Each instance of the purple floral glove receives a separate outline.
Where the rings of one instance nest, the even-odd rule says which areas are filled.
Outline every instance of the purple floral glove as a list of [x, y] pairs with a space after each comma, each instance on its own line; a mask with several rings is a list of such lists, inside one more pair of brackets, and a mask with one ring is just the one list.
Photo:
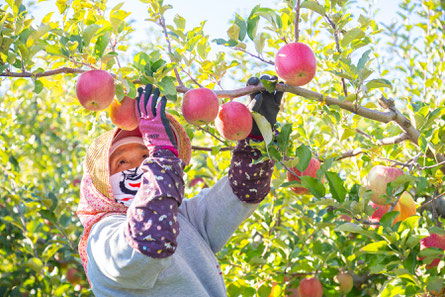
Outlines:
[[150, 152], [151, 156], [155, 150], [163, 149], [167, 149], [173, 152], [178, 157], [178, 153], [176, 147], [176, 141], [171, 128], [170, 129], [170, 124], [165, 114], [165, 110], [167, 98], [163, 96], [158, 105], [158, 100], [160, 93], [158, 88], [153, 89], [152, 84], [147, 84], [144, 91], [141, 86], [138, 90], [138, 95], [136, 98], [136, 111], [139, 121], [139, 129], [142, 135], [143, 140]]

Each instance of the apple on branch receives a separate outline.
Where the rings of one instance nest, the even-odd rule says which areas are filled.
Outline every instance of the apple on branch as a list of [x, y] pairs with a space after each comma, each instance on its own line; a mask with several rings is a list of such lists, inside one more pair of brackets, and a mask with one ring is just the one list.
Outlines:
[[345, 272], [340, 272], [335, 276], [335, 280], [339, 283], [340, 292], [344, 294], [350, 293], [349, 292], [352, 290], [353, 286], [353, 278], [349, 273]]
[[298, 42], [284, 45], [277, 53], [275, 60], [275, 65], [276, 71], [279, 77], [286, 81], [286, 83], [292, 86], [301, 86], [310, 82], [316, 74], [316, 59], [314, 54], [310, 47], [305, 44]]
[[93, 70], [82, 73], [79, 78], [76, 85], [76, 94], [79, 101], [82, 106], [87, 109], [93, 111], [99, 111], [107, 108], [112, 102], [114, 98], [115, 94], [115, 90], [114, 79], [112, 75], [106, 71], [102, 70]]
[[[420, 250], [422, 250], [426, 248], [433, 247], [439, 248], [443, 250], [445, 250], [445, 233], [444, 235], [440, 235], [436, 233], [432, 233], [427, 237], [423, 238], [420, 242]], [[426, 269], [431, 269], [437, 266], [439, 266], [438, 265], [440, 261], [440, 256], [439, 258], [435, 258], [431, 263], [426, 265]], [[422, 260], [425, 258], [423, 257], [418, 259]]]
[[[405, 191], [400, 197], [398, 202], [394, 207], [393, 211], [398, 211], [399, 214], [392, 223], [394, 224], [400, 221], [402, 221], [409, 217], [416, 215], [416, 206], [415, 202], [412, 197], [409, 193]], [[391, 206], [390, 204], [383, 205], [379, 205], [371, 201], [370, 204], [375, 210], [373, 214], [370, 219], [371, 222], [380, 222], [381, 218], [390, 210]]]
[[245, 139], [249, 135], [251, 131], [253, 122], [251, 113], [249, 109], [243, 104], [235, 101], [230, 101], [220, 106], [218, 114], [215, 120], [215, 124], [218, 131], [223, 137], [229, 140], [236, 141]]
[[218, 113], [219, 105], [219, 101], [217, 96], [212, 90], [205, 88], [200, 88], [198, 89], [193, 89], [186, 92], [183, 99], [181, 108], [184, 117], [187, 122], [194, 125], [198, 126], [208, 124], [214, 121]]
[[135, 108], [135, 100], [128, 97], [124, 97], [122, 101], [120, 102], [115, 98], [109, 107], [109, 116], [112, 122], [119, 128], [123, 130], [131, 131], [137, 128], [139, 124]]
[[311, 278], [306, 278], [300, 281], [299, 287], [298, 288], [298, 292], [300, 297], [322, 297], [323, 295], [323, 289], [322, 285], [320, 281], [317, 277], [313, 277]]
[[[291, 169], [295, 174], [295, 175], [288, 171], [287, 172], [287, 177], [288, 181], [296, 181], [301, 182], [301, 179], [296, 176], [302, 177], [300, 176], [310, 176], [316, 178], [317, 178], [316, 172], [320, 169], [321, 165], [320, 161], [318, 159], [312, 158], [308, 166], [303, 172], [303, 173], [294, 167]], [[291, 189], [297, 194], [308, 194], [309, 192], [308, 188], [302, 187], [292, 187]]]
[[383, 205], [387, 204], [386, 199], [383, 195], [386, 193], [387, 184], [395, 180], [399, 176], [404, 174], [403, 170], [398, 168], [382, 166], [383, 165], [377, 165], [371, 169], [367, 177], [367, 185], [366, 183], [367, 188], [373, 192], [371, 197], [371, 201], [379, 205]]

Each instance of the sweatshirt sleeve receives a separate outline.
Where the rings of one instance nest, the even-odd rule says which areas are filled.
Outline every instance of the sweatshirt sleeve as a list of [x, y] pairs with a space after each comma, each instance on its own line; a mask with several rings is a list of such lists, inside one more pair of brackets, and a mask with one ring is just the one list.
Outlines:
[[184, 162], [168, 150], [155, 151], [153, 155], [142, 163], [143, 176], [140, 188], [127, 212], [127, 216], [128, 224], [125, 233], [126, 238], [130, 246], [147, 256], [155, 258], [164, 258], [170, 256], [175, 252], [177, 245], [176, 239], [179, 233], [179, 226], [177, 218], [178, 212], [178, 208], [182, 201], [184, 194], [184, 189], [183, 174]]
[[177, 245], [177, 237], [179, 233], [179, 224], [177, 218], [179, 205], [182, 201], [184, 193], [183, 170], [185, 163], [168, 150], [160, 150], [154, 152], [152, 156], [146, 159], [142, 164], [143, 175], [140, 188], [127, 212], [127, 215], [114, 215], [104, 218], [94, 226], [89, 236], [87, 248], [88, 258], [88, 275], [98, 281], [108, 283], [112, 286], [117, 286], [124, 282], [128, 288], [140, 289], [152, 287], [156, 281], [158, 276], [171, 263], [171, 255], [175, 252]]
[[233, 153], [232, 164], [229, 170], [229, 176], [221, 179], [211, 188], [203, 189], [196, 197], [184, 200], [180, 210], [198, 231], [211, 248], [214, 253], [220, 251], [243, 221], [247, 219], [255, 210], [261, 201], [266, 197], [270, 190], [270, 182], [273, 169], [273, 161], [266, 161], [251, 165], [253, 160], [260, 158], [260, 152], [249, 146], [246, 140], [239, 143]]

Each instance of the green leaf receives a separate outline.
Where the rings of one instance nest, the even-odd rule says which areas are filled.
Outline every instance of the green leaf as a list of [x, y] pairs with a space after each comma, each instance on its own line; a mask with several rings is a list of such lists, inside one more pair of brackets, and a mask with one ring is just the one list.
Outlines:
[[177, 28], [182, 31], [185, 29], [186, 22], [185, 18], [184, 18], [178, 14], [176, 14], [174, 18], [174, 22]]
[[270, 124], [264, 116], [256, 112], [252, 111], [252, 116], [256, 123], [260, 131], [266, 145], [267, 145], [272, 141], [273, 137], [272, 129]]
[[330, 190], [331, 193], [334, 199], [340, 202], [343, 202], [346, 196], [347, 191], [346, 190], [343, 184], [343, 180], [339, 177], [337, 173], [329, 171], [325, 173], [326, 178], [327, 178]]
[[227, 33], [230, 39], [235, 41], [238, 40], [240, 31], [240, 27], [236, 24], [233, 24], [227, 31]]
[[40, 273], [43, 267], [43, 263], [39, 258], [33, 257], [35, 258], [30, 258], [26, 263], [25, 265], [33, 270], [38, 273]]
[[100, 59], [103, 55], [109, 43], [109, 32], [105, 32], [104, 34], [98, 37], [95, 45], [94, 52], [94, 56], [98, 59]]
[[282, 183], [282, 184], [279, 186], [284, 188], [289, 187], [293, 187], [300, 186], [301, 188], [301, 184], [300, 182], [295, 180], [296, 181], [291, 181]]
[[299, 171], [303, 173], [304, 171], [308, 166], [311, 160], [311, 157], [312, 155], [310, 150], [306, 145], [302, 144], [296, 150], [296, 155], [299, 159], [299, 161], [296, 167]]
[[41, 24], [38, 29], [30, 34], [26, 42], [26, 46], [29, 48], [30, 47], [38, 40], [44, 35], [49, 32], [51, 28], [50, 26], [45, 24]]
[[273, 146], [271, 146], [268, 148], [268, 152], [271, 158], [272, 159], [278, 162], [281, 161], [281, 155], [279, 151]]
[[239, 35], [238, 39], [239, 41], [243, 41], [246, 35], [247, 31], [247, 25], [243, 18], [238, 14], [236, 14], [235, 23], [239, 28]]
[[84, 46], [88, 47], [90, 43], [92, 38], [97, 31], [102, 27], [96, 24], [91, 24], [84, 30], [82, 35], [83, 41]]
[[39, 80], [35, 80], [34, 83], [34, 88], [33, 92], [36, 94], [38, 94], [42, 91], [44, 86], [42, 82]]
[[317, 179], [310, 176], [301, 176], [301, 184], [310, 191], [310, 193], [314, 195], [317, 198], [321, 198], [325, 196], [325, 189], [322, 183]]
[[380, 241], [372, 243], [371, 243], [365, 246], [361, 249], [364, 252], [373, 254], [377, 254], [381, 253], [384, 254], [384, 250], [385, 252], [388, 248], [388, 243], [385, 241]]
[[20, 167], [18, 162], [16, 158], [12, 155], [9, 155], [9, 161], [12, 165], [14, 169], [14, 171], [18, 172], [20, 171]]
[[306, 8], [311, 10], [323, 16], [326, 14], [326, 11], [324, 7], [316, 2], [317, 1], [305, 1], [301, 4], [301, 8]]
[[444, 250], [441, 249], [436, 247], [429, 247], [421, 250], [418, 254], [419, 257], [438, 257], [443, 255], [444, 254]]
[[362, 55], [358, 62], [357, 67], [358, 70], [363, 69], [366, 65], [366, 64], [369, 60], [369, 55], [371, 52], [370, 48], [369, 50], [365, 51]]
[[398, 211], [392, 211], [383, 215], [380, 221], [380, 225], [386, 227], [391, 227], [396, 217], [400, 215], [400, 212]]
[[441, 291], [444, 285], [444, 278], [440, 276], [430, 276], [427, 281], [427, 289], [430, 291], [442, 292]]
[[390, 82], [388, 80], [384, 79], [374, 79], [369, 81], [366, 83], [366, 87], [369, 91], [370, 90], [378, 88], [384, 88], [386, 87], [391, 88], [392, 86]]
[[292, 123], [286, 123], [281, 129], [281, 130], [278, 136], [277, 137], [277, 141], [282, 152], [286, 152], [289, 142], [289, 138], [292, 131]]
[[56, 3], [57, 7], [58, 7], [60, 15], [61, 14], [63, 14], [68, 7], [67, 2], [67, 0], [57, 0]]
[[272, 93], [276, 90], [276, 88], [277, 80], [273, 81], [265, 79], [261, 79], [261, 82], [265, 88], [267, 92]]
[[266, 34], [264, 33], [260, 33], [262, 34], [257, 35], [254, 40], [255, 46], [255, 50], [256, 48], [257, 53], [261, 54], [263, 51], [265, 44], [266, 38]]
[[350, 43], [356, 39], [360, 39], [364, 37], [365, 37], [365, 33], [359, 28], [353, 28], [353, 29], [346, 32], [343, 37], [341, 41], [342, 48], [343, 47], [347, 47]]
[[161, 93], [162, 94], [167, 96], [168, 95], [174, 95], [174, 97], [177, 93], [175, 83], [176, 83], [176, 79], [172, 77], [168, 76], [165, 76], [158, 85], [159, 88]]
[[253, 41], [255, 40], [257, 29], [260, 17], [259, 19], [259, 17], [254, 15], [254, 16], [251, 15], [248, 20], [247, 23], [247, 33], [250, 39]]
[[362, 227], [356, 224], [352, 223], [345, 223], [340, 225], [335, 228], [335, 231], [347, 232], [356, 233], [362, 233], [362, 231], [365, 231]]

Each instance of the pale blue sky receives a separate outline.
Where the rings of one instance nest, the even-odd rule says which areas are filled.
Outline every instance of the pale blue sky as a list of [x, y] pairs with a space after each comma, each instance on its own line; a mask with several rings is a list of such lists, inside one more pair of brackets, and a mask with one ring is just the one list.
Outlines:
[[[237, 13], [244, 17], [248, 16], [252, 8], [259, 4], [264, 7], [276, 8], [276, 1], [270, 0], [268, 1], [260, 0], [171, 0], [167, 0], [163, 3], [173, 5], [173, 9], [168, 11], [167, 16], [167, 21], [170, 21], [178, 13], [187, 20], [187, 27], [188, 29], [198, 25], [201, 21], [206, 20], [205, 32], [210, 35], [211, 39], [216, 38], [225, 38], [229, 23], [233, 18], [234, 14]], [[143, 21], [147, 15], [147, 5], [137, 0], [129, 0], [125, 1], [119, 0], [110, 0], [108, 5], [110, 8], [119, 3], [125, 2], [122, 9], [131, 12], [130, 18], [137, 20], [138, 26], [134, 26], [137, 32], [144, 33], [148, 23]], [[399, 0], [375, 0], [375, 6], [379, 11], [376, 16], [376, 21], [386, 23], [390, 22], [395, 18]], [[56, 1], [50, 0], [37, 3], [31, 12], [38, 22], [50, 11], [57, 11]], [[367, 0], [359, 0], [358, 3], [367, 3]]]

